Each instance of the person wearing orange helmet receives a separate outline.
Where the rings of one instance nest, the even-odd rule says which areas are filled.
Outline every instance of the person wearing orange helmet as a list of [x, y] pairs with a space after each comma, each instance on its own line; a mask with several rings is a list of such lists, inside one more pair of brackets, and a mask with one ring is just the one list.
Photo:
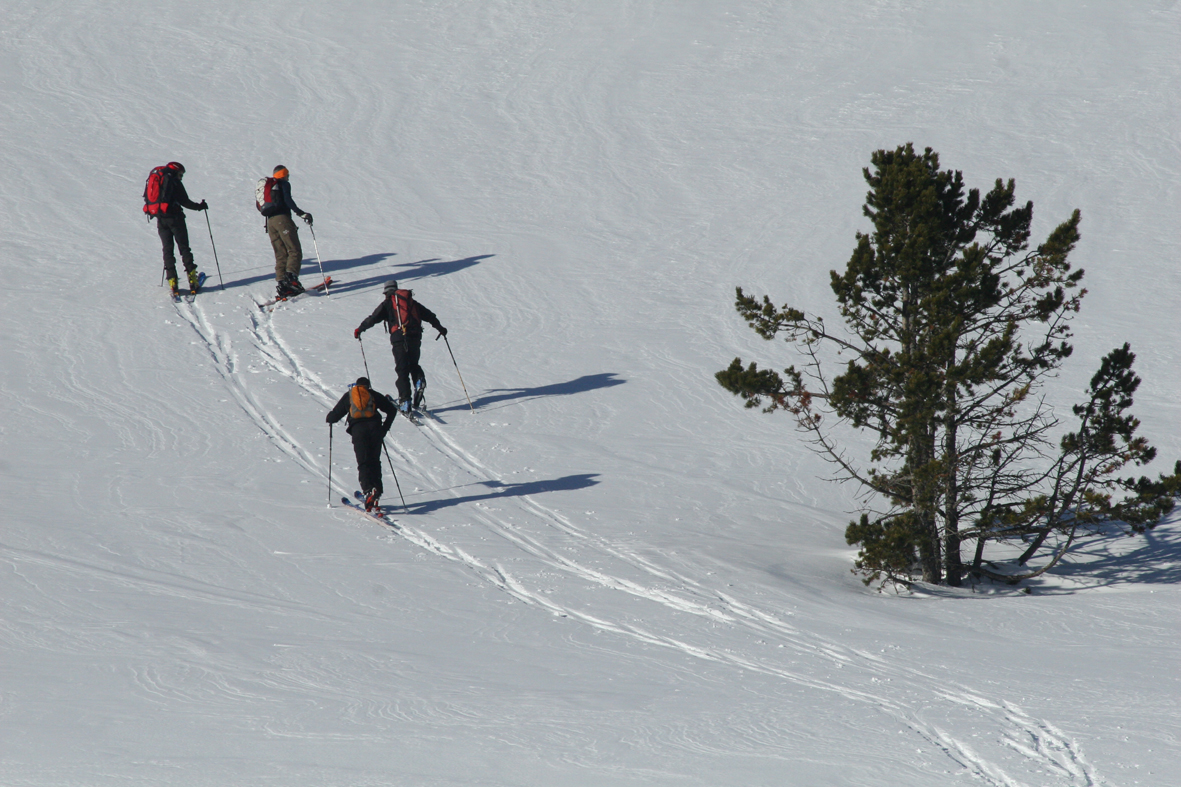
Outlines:
[[273, 177], [276, 182], [276, 212], [266, 217], [266, 229], [275, 254], [275, 271], [278, 297], [288, 297], [305, 291], [298, 278], [302, 262], [302, 250], [297, 227], [291, 217], [292, 212], [298, 215], [310, 226], [312, 222], [312, 215], [301, 210], [292, 199], [288, 168], [282, 165], [274, 167]]

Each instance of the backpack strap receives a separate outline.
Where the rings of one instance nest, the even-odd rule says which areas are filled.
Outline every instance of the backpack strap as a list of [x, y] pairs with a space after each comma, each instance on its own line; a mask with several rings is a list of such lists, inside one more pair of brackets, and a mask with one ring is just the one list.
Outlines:
[[[395, 290], [390, 297], [391, 306], [394, 312], [398, 328], [405, 337], [407, 330], [406, 325], [402, 318], [401, 311], [399, 304], [399, 299], [404, 290]], [[391, 334], [395, 329], [391, 323]], [[407, 314], [409, 317], [409, 305], [407, 305]]]

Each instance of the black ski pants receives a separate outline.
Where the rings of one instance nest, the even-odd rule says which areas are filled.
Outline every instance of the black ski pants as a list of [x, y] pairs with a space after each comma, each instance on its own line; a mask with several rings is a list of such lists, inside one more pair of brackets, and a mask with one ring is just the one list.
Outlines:
[[421, 333], [407, 336], [392, 335], [391, 345], [397, 377], [396, 386], [400, 401], [410, 400], [412, 395], [412, 383], [425, 378], [425, 374], [420, 365], [421, 345], [422, 337]]
[[381, 472], [381, 455], [384, 436], [381, 417], [358, 419], [352, 423], [350, 434], [352, 439], [358, 470], [358, 479], [362, 493], [367, 493], [371, 489], [376, 489], [379, 497], [383, 491]]
[[177, 278], [176, 259], [173, 249], [174, 244], [179, 251], [185, 270], [190, 271], [196, 269], [193, 254], [190, 247], [186, 221], [184, 214], [174, 216], [164, 215], [157, 218], [158, 233], [162, 244], [163, 260], [167, 278], [172, 279]]

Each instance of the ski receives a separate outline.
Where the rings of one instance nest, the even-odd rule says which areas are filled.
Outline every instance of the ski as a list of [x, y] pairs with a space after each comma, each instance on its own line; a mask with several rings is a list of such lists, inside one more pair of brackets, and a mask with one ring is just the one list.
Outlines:
[[425, 406], [425, 385], [422, 387], [415, 387], [412, 397], [409, 411], [404, 411], [399, 408], [399, 413], [416, 426], [422, 426], [422, 419], [429, 414]]
[[260, 309], [265, 311], [271, 310], [280, 303], [292, 301], [306, 293], [317, 292], [323, 290], [336, 282], [329, 276], [321, 282], [307, 288], [302, 292], [295, 295], [280, 297], [276, 297], [270, 300], [258, 304]]
[[185, 302], [192, 303], [195, 299], [196, 294], [202, 289], [206, 279], [206, 274], [203, 272], [198, 272], [198, 281], [196, 291], [191, 290], [187, 293], [181, 293]]
[[428, 419], [442, 424], [442, 420], [430, 410], [425, 407], [412, 408], [409, 414], [399, 411], [401, 415], [405, 416], [411, 422], [421, 427]]
[[[383, 512], [377, 513], [366, 511], [363, 504], [359, 504], [342, 495], [341, 501], [343, 505], [352, 509], [373, 521], [390, 528], [396, 530], [400, 529], [396, 522], [384, 514], [384, 506], [378, 508]], [[363, 501], [363, 495], [360, 491], [355, 493]]]

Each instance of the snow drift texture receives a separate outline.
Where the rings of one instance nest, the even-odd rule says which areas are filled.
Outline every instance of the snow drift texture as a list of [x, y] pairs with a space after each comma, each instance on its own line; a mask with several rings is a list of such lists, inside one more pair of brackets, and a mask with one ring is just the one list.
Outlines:
[[[0, 781], [6, 785], [973, 785], [1042, 787], [1171, 783], [1178, 757], [1181, 535], [1172, 521], [1140, 540], [1090, 542], [1028, 595], [993, 589], [877, 595], [854, 578], [842, 531], [858, 502], [799, 441], [788, 420], [746, 411], [711, 379], [735, 354], [780, 367], [792, 362], [783, 345], [760, 342], [731, 309], [735, 284], [834, 318], [827, 271], [845, 265], [858, 229], [870, 151], [909, 142], [933, 148], [974, 187], [1012, 176], [1035, 207], [1035, 238], [1081, 208], [1084, 238], [1075, 256], [1091, 291], [1077, 324], [1076, 353], [1051, 395], [1074, 402], [1103, 352], [1131, 340], [1144, 381], [1135, 408], [1166, 463], [1181, 455], [1177, 330], [1181, 9], [1171, 2], [579, 2], [101, 3], [0, 3], [0, 266], [0, 606]], [[326, 409], [365, 368], [352, 329], [376, 306], [385, 279], [398, 278], [442, 318], [477, 412], [472, 415], [445, 347], [428, 331], [423, 353], [437, 422], [396, 424], [388, 447], [409, 507], [393, 533], [338, 505], [356, 479], [348, 439], [336, 430], [330, 491]], [[188, 216], [198, 263], [215, 285], [190, 304], [171, 304], [159, 286], [159, 243], [138, 208], [149, 168], [181, 160], [190, 196], [207, 201], [225, 289], [219, 283], [204, 216]], [[254, 181], [285, 163], [299, 204], [316, 215], [316, 243], [303, 227], [305, 283], [319, 277], [315, 251], [340, 287], [266, 313], [254, 304], [273, 291], [272, 255], [253, 203]], [[389, 346], [372, 330], [363, 345], [375, 388], [393, 390]]]

